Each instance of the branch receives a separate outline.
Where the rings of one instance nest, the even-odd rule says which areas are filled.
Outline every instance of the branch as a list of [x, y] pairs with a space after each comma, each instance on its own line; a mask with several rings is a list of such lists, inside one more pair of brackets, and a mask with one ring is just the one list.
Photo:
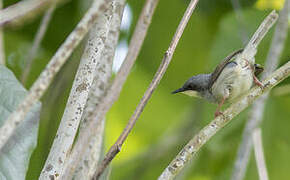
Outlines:
[[[0, 64], [4, 65], [6, 64], [5, 61], [5, 52], [4, 43], [3, 30], [4, 29], [0, 28]], [[0, 0], [0, 12], [3, 7], [3, 0]]]
[[79, 136], [75, 144], [70, 158], [77, 162], [85, 151], [91, 139], [96, 133], [95, 127], [101, 122], [96, 119], [104, 119], [105, 115], [110, 108], [113, 104], [118, 98], [124, 84], [125, 80], [126, 80], [135, 61], [139, 53], [144, 40], [156, 7], [159, 0], [146, 0], [144, 7], [139, 18], [130, 43], [127, 55], [110, 88], [108, 89], [107, 94], [102, 100], [100, 104], [93, 112], [91, 116], [96, 118], [94, 120], [87, 123], [86, 128], [85, 126], [86, 131], [80, 132]]
[[46, 12], [41, 22], [38, 30], [34, 39], [32, 47], [30, 50], [26, 59], [27, 60], [25, 68], [21, 78], [22, 84], [25, 84], [31, 68], [31, 66], [39, 48], [41, 42], [45, 34], [50, 21], [56, 7], [56, 3], [52, 3], [50, 6], [50, 7]]
[[262, 139], [261, 128], [256, 128], [258, 129], [255, 129], [252, 135], [253, 142], [254, 146], [256, 161], [258, 172], [260, 178], [258, 179], [263, 180], [267, 180], [269, 179], [268, 176], [266, 165], [264, 157], [263, 147], [262, 143]]
[[[101, 52], [102, 55], [97, 58], [93, 57], [97, 61], [96, 72], [94, 79], [88, 98], [87, 102], [79, 129], [80, 133], [87, 131], [86, 127], [88, 122], [95, 121], [97, 117], [93, 116], [92, 115], [96, 108], [100, 103], [102, 98], [105, 94], [108, 88], [110, 80], [112, 73], [112, 68], [113, 60], [119, 36], [121, 20], [125, 3], [125, 0], [113, 0], [110, 6], [106, 11], [102, 17], [98, 19], [99, 24], [96, 26], [102, 26], [104, 21], [108, 21], [108, 25], [107, 30], [109, 33], [105, 41], [105, 48]], [[105, 124], [105, 118], [101, 119], [97, 119], [100, 123], [95, 128], [96, 133], [91, 139], [88, 146], [85, 151], [81, 156], [78, 161], [74, 159], [70, 155], [67, 162], [64, 166], [64, 171], [62, 179], [91, 179], [98, 163], [101, 155], [103, 142], [103, 136]], [[91, 33], [92, 38], [100, 28], [96, 27]]]
[[158, 85], [163, 76], [166, 71], [169, 64], [172, 58], [174, 52], [184, 30], [190, 18], [192, 13], [195, 8], [198, 1], [199, 0], [192, 0], [189, 5], [180, 23], [172, 40], [168, 49], [165, 54], [161, 63], [153, 79], [148, 88], [144, 94], [135, 111], [131, 117], [125, 128], [115, 143], [110, 149], [106, 155], [104, 159], [98, 168], [95, 175], [95, 179], [98, 179], [103, 172], [116, 155], [120, 152], [122, 146], [127, 137], [134, 126], [136, 122], [143, 110], [146, 105], [152, 94]]
[[[269, 94], [266, 94], [254, 102], [249, 119], [246, 124], [242, 139], [234, 166], [234, 168], [231, 179], [234, 180], [242, 180], [245, 174], [247, 165], [249, 160], [252, 146], [252, 134], [254, 130], [258, 127], [262, 120], [265, 104]], [[279, 59], [281, 55], [283, 49], [287, 34], [288, 22], [288, 13], [287, 6], [285, 6], [280, 14], [280, 17], [277, 24], [269, 52], [267, 58], [265, 67], [265, 71], [262, 76], [262, 79], [264, 79], [277, 68]], [[284, 2], [288, 2], [290, 4], [288, 0]]]
[[102, 4], [108, 0], [98, 1], [88, 11], [71, 34], [67, 38], [52, 58], [49, 63], [44, 70], [40, 75], [33, 85], [24, 99], [18, 106], [18, 107], [8, 118], [2, 126], [0, 130], [0, 150], [12, 134], [16, 128], [23, 120], [25, 116], [29, 111], [34, 104], [41, 98], [47, 88], [50, 84], [52, 80], [55, 75], [66, 61], [76, 47], [83, 38], [88, 31], [92, 26], [95, 20], [98, 16], [106, 7]]
[[23, 0], [2, 10], [0, 10], [0, 27], [20, 19], [26, 16], [29, 16], [31, 12], [36, 12], [36, 14], [46, 6], [50, 3], [54, 1], [54, 0]]
[[[71, 148], [76, 135], [83, 112], [96, 71], [96, 68], [98, 61], [96, 60], [101, 58], [103, 50], [105, 47], [105, 42], [109, 32], [109, 25], [107, 14], [103, 13], [98, 19], [93, 27], [91, 32], [85, 49], [80, 62], [78, 69], [64, 112], [55, 138], [48, 157], [42, 172], [39, 179], [47, 179], [53, 177], [62, 176], [63, 172], [63, 165], [67, 162], [67, 158], [70, 153]], [[94, 1], [92, 7], [97, 8], [96, 5], [100, 5], [99, 1]], [[106, 2], [108, 4], [104, 5], [107, 7], [112, 4], [111, 0]]]
[[223, 112], [224, 116], [219, 116], [212, 121], [206, 126], [196, 135], [191, 139], [188, 143], [180, 152], [169, 165], [162, 173], [159, 178], [159, 180], [172, 179], [181, 171], [184, 167], [196, 154], [205, 143], [220, 130], [227, 124], [237, 115], [252, 103], [255, 99], [263, 94], [275, 86], [290, 75], [290, 61], [289, 61], [277, 70], [266, 79], [262, 83], [264, 84], [264, 88], [256, 87], [253, 88], [238, 101], [234, 103]]

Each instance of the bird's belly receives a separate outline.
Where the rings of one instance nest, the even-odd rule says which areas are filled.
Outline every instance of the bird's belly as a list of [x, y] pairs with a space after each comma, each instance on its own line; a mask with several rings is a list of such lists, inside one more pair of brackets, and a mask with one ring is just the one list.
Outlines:
[[240, 65], [236, 65], [236, 66], [229, 68], [225, 69], [220, 75], [212, 87], [212, 93], [218, 103], [222, 98], [226, 98], [226, 101], [231, 102], [236, 98], [240, 96], [246, 92], [250, 89], [253, 83], [253, 76], [251, 68], [247, 67], [241, 67]]

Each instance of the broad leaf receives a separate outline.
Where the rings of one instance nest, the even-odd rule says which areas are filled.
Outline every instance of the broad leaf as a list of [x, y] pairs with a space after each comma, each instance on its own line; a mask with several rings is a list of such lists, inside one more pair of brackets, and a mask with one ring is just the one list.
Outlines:
[[[0, 179], [3, 180], [5, 179], [10, 180], [20, 180], [25, 179], [26, 172], [28, 168], [29, 162], [30, 157], [37, 143], [39, 117], [41, 105], [38, 102], [28, 114], [22, 124], [21, 123], [7, 143], [0, 152]], [[0, 126], [2, 126], [12, 111], [13, 112], [17, 107], [17, 106], [26, 95], [27, 91], [18, 81], [10, 70], [5, 67], [0, 65]]]

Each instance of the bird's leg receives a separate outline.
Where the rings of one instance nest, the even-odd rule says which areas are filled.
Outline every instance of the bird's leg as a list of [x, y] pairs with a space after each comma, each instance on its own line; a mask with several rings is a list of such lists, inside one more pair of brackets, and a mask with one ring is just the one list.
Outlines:
[[215, 115], [215, 118], [220, 115], [224, 115], [223, 114], [220, 110], [225, 101], [226, 97], [223, 97], [218, 105], [218, 106], [214, 115]]
[[254, 74], [253, 75], [253, 79], [255, 84], [260, 87], [263, 88], [264, 88], [264, 86]]
[[255, 75], [255, 70], [253, 66], [249, 64], [249, 62], [245, 59], [244, 59], [246, 63], [246, 66], [249, 66], [251, 68], [253, 76], [253, 80], [256, 85], [262, 88], [264, 88], [264, 86]]

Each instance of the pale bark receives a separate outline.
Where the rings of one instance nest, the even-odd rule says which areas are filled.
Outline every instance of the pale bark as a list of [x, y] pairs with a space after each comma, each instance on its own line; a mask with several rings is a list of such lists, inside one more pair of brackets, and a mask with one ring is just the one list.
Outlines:
[[[234, 180], [240, 180], [244, 179], [245, 174], [248, 162], [250, 157], [252, 146], [252, 134], [254, 129], [258, 127], [262, 120], [264, 111], [265, 103], [268, 97], [267, 93], [263, 95], [256, 101], [253, 104], [249, 119], [246, 124], [243, 134], [242, 138], [235, 163], [234, 168], [231, 179]], [[265, 78], [277, 68], [279, 59], [284, 46], [287, 34], [288, 25], [289, 0], [287, 0], [288, 6], [285, 6], [281, 13], [280, 12], [280, 17], [277, 24], [269, 52], [267, 58], [265, 68], [265, 73], [263, 73], [262, 78], [263, 79]]]
[[94, 176], [94, 179], [99, 179], [99, 178], [109, 164], [120, 151], [122, 146], [135, 124], [137, 120], [143, 111], [143, 110], [151, 96], [154, 91], [160, 82], [163, 76], [166, 71], [171, 60], [178, 43], [189, 20], [198, 2], [198, 0], [191, 0], [177, 29], [176, 32], [173, 37], [168, 49], [165, 54], [160, 65], [151, 82], [149, 86], [135, 110], [135, 111], [129, 120], [125, 128], [115, 143], [110, 149], [107, 154], [106, 154], [104, 159], [99, 166]]
[[31, 13], [39, 14], [37, 13], [50, 3], [54, 1], [55, 0], [23, 0], [2, 10], [0, 10], [0, 27], [4, 25], [12, 22], [17, 21], [22, 18], [31, 16]]
[[98, 107], [93, 111], [92, 117], [98, 117], [93, 121], [87, 122], [86, 131], [80, 132], [79, 136], [71, 154], [71, 159], [76, 162], [80, 160], [81, 156], [85, 151], [90, 141], [91, 137], [95, 136], [96, 132], [95, 126], [96, 128], [100, 122], [96, 119], [102, 119], [105, 115], [112, 105], [118, 98], [122, 88], [139, 53], [148, 30], [155, 8], [157, 4], [158, 0], [147, 0], [141, 14], [139, 18], [130, 43], [127, 55], [125, 59], [112, 84], [108, 90], [106, 95], [102, 100]]
[[49, 9], [46, 12], [41, 22], [38, 30], [35, 37], [31, 48], [26, 59], [25, 65], [26, 64], [22, 74], [21, 79], [21, 80], [24, 85], [26, 81], [30, 71], [32, 63], [35, 58], [41, 42], [47, 30], [48, 26], [53, 14], [56, 7], [56, 4], [54, 3], [52, 4], [51, 4]]
[[[32, 86], [27, 95], [17, 108], [8, 118], [0, 129], [0, 150], [6, 142], [13, 133], [16, 128], [23, 120], [26, 115], [34, 104], [41, 98], [45, 91], [47, 89], [56, 73], [57, 73], [76, 47], [86, 34], [93, 24], [95, 20], [98, 16], [105, 8], [105, 6], [100, 6], [105, 2], [101, 1], [97, 1], [88, 11], [72, 33], [69, 35], [65, 41], [57, 51], [48, 64], [44, 70], [40, 75]], [[109, 0], [103, 0], [106, 2]], [[51, 169], [50, 165], [48, 169]]]
[[259, 177], [260, 180], [267, 180], [269, 179], [267, 170], [264, 156], [264, 152], [262, 142], [262, 137], [261, 128], [256, 128], [258, 129], [255, 129], [252, 135], [253, 142], [254, 146], [255, 156], [257, 166]]
[[[63, 179], [71, 179], [75, 170], [74, 179], [91, 179], [99, 161], [103, 148], [103, 138], [105, 123], [105, 118], [101, 119], [97, 119], [97, 117], [92, 116], [94, 111], [101, 101], [105, 94], [109, 84], [112, 73], [112, 68], [113, 60], [119, 36], [121, 20], [125, 3], [125, 0], [113, 0], [112, 4], [108, 10], [104, 13], [104, 18], [109, 17], [107, 20], [109, 25], [108, 30], [109, 34], [107, 36], [105, 43], [105, 47], [102, 53], [101, 58], [97, 59], [96, 73], [89, 95], [80, 126], [80, 132], [87, 131], [86, 127], [88, 122], [96, 120], [100, 122], [94, 131], [96, 131], [95, 136], [92, 137], [87, 148], [82, 156], [80, 161], [74, 162], [71, 158], [68, 162], [68, 166], [65, 174]], [[76, 170], [74, 167], [77, 165]]]
[[[106, 14], [101, 14], [92, 29], [90, 33], [88, 41], [80, 62], [70, 94], [55, 138], [48, 157], [42, 172], [39, 179], [47, 179], [53, 177], [57, 178], [62, 175], [64, 165], [67, 161], [67, 157], [69, 156], [73, 142], [77, 132], [79, 125], [87, 100], [95, 74], [98, 61], [98, 59], [102, 58], [102, 52], [105, 47], [105, 43], [107, 36], [108, 38], [109, 25]], [[99, 1], [94, 1], [92, 7], [98, 8], [96, 6], [100, 5]], [[108, 1], [108, 6], [112, 2]], [[48, 172], [48, 166], [50, 170]]]

